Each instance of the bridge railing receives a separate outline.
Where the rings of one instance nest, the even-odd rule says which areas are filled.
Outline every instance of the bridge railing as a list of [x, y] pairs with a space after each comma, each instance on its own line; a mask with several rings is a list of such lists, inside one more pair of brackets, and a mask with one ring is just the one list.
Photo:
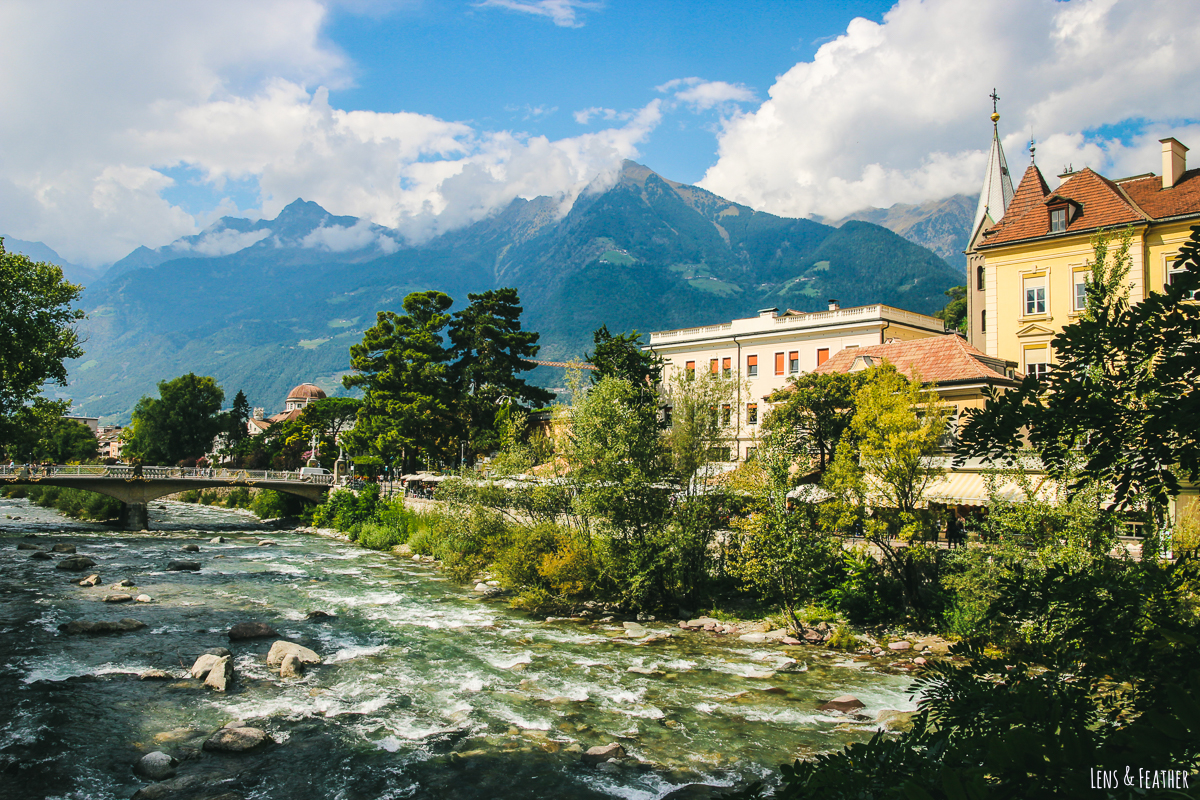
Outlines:
[[252, 484], [265, 481], [330, 485], [334, 484], [334, 475], [303, 475], [298, 472], [287, 471], [231, 469], [227, 468], [173, 467], [148, 466], [140, 468], [123, 465], [0, 465], [0, 479], [16, 480], [61, 477], [87, 477], [132, 480], [168, 480], [191, 479], [211, 481], [223, 481], [233, 484]]

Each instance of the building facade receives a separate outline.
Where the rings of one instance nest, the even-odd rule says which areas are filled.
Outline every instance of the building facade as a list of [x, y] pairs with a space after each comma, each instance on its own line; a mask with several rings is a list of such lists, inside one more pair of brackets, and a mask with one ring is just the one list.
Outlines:
[[791, 311], [779, 315], [777, 308], [763, 309], [757, 316], [709, 326], [652, 332], [646, 349], [664, 358], [663, 382], [669, 385], [680, 370], [705, 370], [735, 381], [736, 393], [728, 409], [722, 409], [722, 419], [727, 421], [730, 460], [744, 460], [748, 450], [755, 448], [760, 424], [767, 410], [766, 398], [787, 384], [788, 379], [816, 369], [842, 350], [944, 335], [944, 323], [936, 318], [883, 305], [873, 305], [842, 309], [832, 300], [828, 311], [808, 313]]
[[247, 431], [250, 436], [262, 435], [273, 424], [297, 418], [309, 404], [326, 398], [326, 393], [319, 386], [309, 383], [303, 383], [293, 388], [288, 394], [285, 400], [285, 410], [269, 417], [265, 417], [264, 409], [260, 408], [253, 409], [251, 417], [247, 422]]
[[1146, 174], [1111, 181], [1088, 168], [1061, 175], [1062, 183], [1052, 191], [1035, 163], [1029, 164], [1002, 219], [981, 233], [968, 256], [981, 262], [978, 280], [983, 290], [973, 288], [968, 296], [981, 295], [970, 304], [972, 344], [988, 355], [1017, 363], [1020, 371], [1043, 375], [1055, 361], [1050, 342], [1056, 334], [1079, 317], [1086, 305], [1085, 287], [1093, 254], [1091, 237], [1102, 229], [1118, 235], [1127, 228], [1132, 229], [1130, 299], [1134, 304], [1169, 284], [1180, 247], [1189, 238], [1191, 226], [1200, 222], [1200, 170], [1186, 170], [1186, 147], [1173, 138], [1162, 140], [1162, 175]]

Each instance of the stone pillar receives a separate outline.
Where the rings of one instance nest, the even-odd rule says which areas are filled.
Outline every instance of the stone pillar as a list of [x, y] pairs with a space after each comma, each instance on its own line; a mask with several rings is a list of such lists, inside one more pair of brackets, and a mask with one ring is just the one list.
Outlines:
[[123, 504], [120, 523], [123, 530], [134, 531], [149, 530], [148, 523], [148, 507], [146, 503], [127, 503]]
[[346, 472], [346, 462], [340, 458], [334, 463], [334, 481], [335, 485], [340, 484], [345, 476]]

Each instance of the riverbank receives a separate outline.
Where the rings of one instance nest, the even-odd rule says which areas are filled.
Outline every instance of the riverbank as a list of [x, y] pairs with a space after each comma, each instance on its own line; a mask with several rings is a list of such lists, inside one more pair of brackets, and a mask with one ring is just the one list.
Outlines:
[[[677, 621], [545, 621], [443, 579], [432, 563], [350, 546], [339, 534], [268, 530], [222, 510], [171, 503], [154, 510], [158, 530], [142, 533], [88, 530], [60, 519], [0, 519], [0, 646], [11, 655], [0, 674], [0, 780], [15, 778], [13, 798], [81, 793], [98, 798], [126, 798], [147, 785], [131, 769], [143, 756], [160, 749], [177, 760], [175, 780], [206, 781], [176, 789], [172, 797], [290, 797], [321, 785], [324, 795], [349, 797], [659, 798], [688, 783], [741, 784], [769, 774], [779, 762], [864, 740], [894, 717], [914, 709], [907, 674], [826, 649], [680, 628]], [[264, 658], [274, 639], [230, 641], [229, 630], [239, 622], [263, 622], [283, 640], [309, 647], [322, 658], [299, 679], [283, 679]], [[237, 676], [230, 692], [214, 692], [183, 673], [202, 652], [227, 647]], [[274, 742], [248, 754], [212, 753], [200, 745], [234, 719], [264, 731]], [[64, 555], [38, 561], [15, 546], [25, 540], [40, 546], [71, 543], [102, 578], [97, 588], [72, 585], [82, 575], [57, 568]], [[68, 635], [59, 624], [135, 617], [145, 628], [102, 636]], [[103, 602], [125, 578], [154, 602], [132, 605]], [[585, 763], [586, 750], [617, 742], [625, 753], [611, 762]], [[819, 708], [847, 693], [864, 705], [847, 713]], [[170, 560], [198, 561], [197, 571], [168, 570]], [[12, 516], [50, 515], [27, 506], [4, 508]], [[169, 673], [170, 679], [140, 681], [137, 676], [153, 668]], [[333, 615], [318, 622], [307, 618], [313, 610]], [[87, 715], [59, 711], [86, 706]]]

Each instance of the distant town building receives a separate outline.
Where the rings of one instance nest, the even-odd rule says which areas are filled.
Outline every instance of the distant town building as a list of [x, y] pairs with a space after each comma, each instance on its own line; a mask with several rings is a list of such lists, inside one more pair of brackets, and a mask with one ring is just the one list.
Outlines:
[[64, 419], [76, 421], [86, 425], [91, 430], [94, 435], [98, 433], [99, 427], [99, 418], [79, 416], [74, 416], [64, 415]]
[[247, 430], [250, 436], [260, 435], [276, 423], [292, 420], [300, 416], [306, 406], [313, 402], [327, 398], [326, 392], [316, 385], [309, 383], [303, 383], [293, 388], [286, 397], [283, 411], [269, 417], [264, 417], [264, 409], [260, 408], [253, 409], [252, 416], [247, 422]]
[[122, 426], [100, 426], [96, 432], [98, 443], [98, 453], [100, 458], [110, 458], [117, 459], [121, 458], [122, 441], [121, 437], [123, 430]]
[[789, 310], [781, 315], [776, 308], [762, 309], [757, 316], [715, 325], [650, 333], [650, 344], [644, 348], [664, 357], [663, 383], [669, 383], [680, 370], [703, 370], [736, 380], [738, 388], [733, 407], [724, 409], [729, 428], [729, 460], [745, 459], [748, 450], [755, 448], [760, 424], [767, 410], [767, 398], [794, 376], [813, 371], [841, 351], [943, 336], [946, 328], [940, 319], [880, 304], [841, 309], [836, 300], [831, 300], [827, 311], [809, 313]]

